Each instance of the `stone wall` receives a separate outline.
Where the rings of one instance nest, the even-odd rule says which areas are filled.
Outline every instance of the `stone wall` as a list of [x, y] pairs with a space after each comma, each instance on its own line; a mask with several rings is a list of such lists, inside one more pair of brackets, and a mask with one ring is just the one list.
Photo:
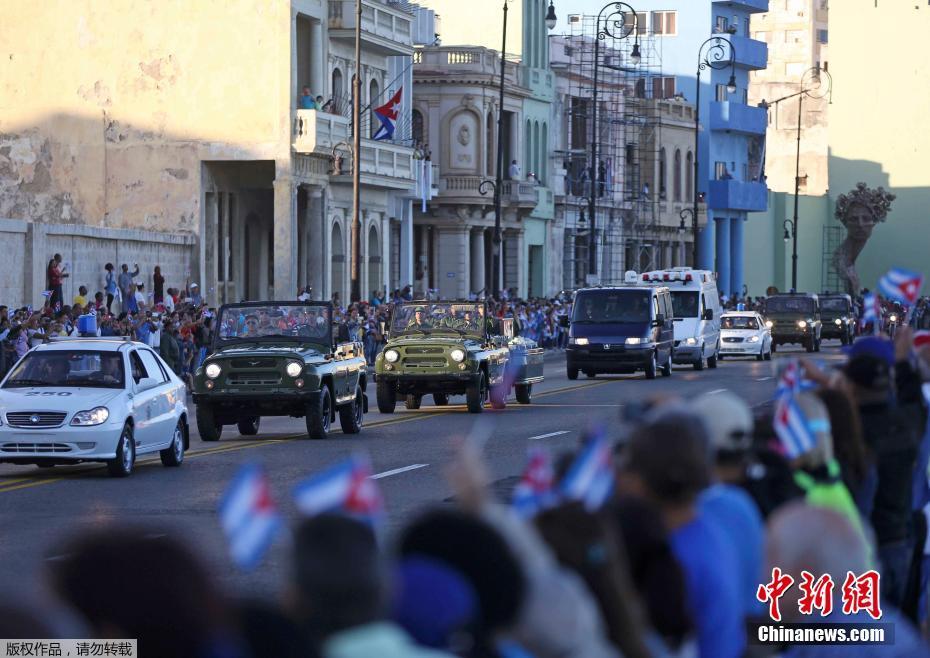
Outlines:
[[[0, 269], [0, 304], [11, 306], [40, 306], [44, 301], [42, 294], [46, 284], [45, 269], [51, 257], [56, 253], [61, 254], [71, 276], [65, 279], [63, 287], [64, 299], [69, 303], [81, 285], [87, 286], [90, 295], [103, 290], [105, 273], [102, 266], [111, 261], [118, 270], [121, 263], [127, 263], [132, 271], [134, 263], [140, 264], [140, 274], [137, 278], [144, 282], [148, 291], [152, 291], [152, 270], [155, 265], [160, 265], [168, 287], [183, 287], [194, 263], [196, 241], [194, 237], [128, 229], [117, 229], [68, 224], [46, 224], [0, 218], [0, 242], [3, 252], [3, 265]], [[213, 285], [204, 283], [206, 289]]]

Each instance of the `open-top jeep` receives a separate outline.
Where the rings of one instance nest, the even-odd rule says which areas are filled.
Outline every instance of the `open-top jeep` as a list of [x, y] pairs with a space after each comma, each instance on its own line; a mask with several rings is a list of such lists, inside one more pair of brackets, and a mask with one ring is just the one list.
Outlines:
[[217, 314], [212, 351], [195, 373], [193, 396], [199, 433], [203, 441], [218, 441], [224, 425], [236, 425], [243, 436], [258, 434], [261, 416], [305, 417], [308, 435], [313, 439], [325, 438], [337, 414], [344, 434], [360, 432], [367, 407], [366, 386], [366, 365], [361, 344], [355, 342], [335, 344], [333, 339], [332, 304], [319, 302], [249, 302], [222, 306]]
[[[404, 396], [407, 409], [418, 409], [424, 395], [431, 393], [436, 406], [447, 406], [450, 395], [465, 395], [468, 411], [479, 414], [489, 398], [493, 408], [503, 408], [512, 385], [521, 403], [529, 403], [531, 384], [542, 380], [542, 351], [533, 345], [522, 345], [512, 352], [508, 346], [512, 339], [512, 321], [488, 318], [485, 302], [449, 301], [431, 302], [421, 301], [398, 304], [392, 314], [388, 343], [376, 359], [377, 406], [382, 413], [394, 412], [398, 396]], [[513, 357], [515, 364], [507, 366]]]

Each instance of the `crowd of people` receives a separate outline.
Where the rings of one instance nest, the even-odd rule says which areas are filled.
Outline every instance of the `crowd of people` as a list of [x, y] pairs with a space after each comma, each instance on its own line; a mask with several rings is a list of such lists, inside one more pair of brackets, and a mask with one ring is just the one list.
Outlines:
[[[608, 430], [584, 427], [576, 450], [552, 460], [554, 486], [530, 514], [491, 496], [489, 470], [475, 441], [457, 440], [446, 474], [456, 502], [430, 506], [404, 522], [393, 536], [386, 538], [377, 525], [345, 514], [327, 513], [299, 520], [292, 530], [290, 564], [279, 601], [258, 601], [225, 593], [193, 549], [180, 539], [148, 528], [96, 528], [55, 549], [62, 557], [46, 564], [45, 580], [53, 602], [45, 601], [41, 614], [19, 602], [0, 605], [0, 636], [139, 638], [141, 656], [175, 657], [476, 658], [598, 658], [790, 656], [925, 656], [929, 562], [926, 553], [930, 435], [923, 387], [930, 379], [930, 348], [914, 349], [911, 329], [903, 328], [893, 340], [878, 336], [860, 337], [839, 367], [825, 371], [812, 362], [786, 363], [800, 374], [785, 396], [799, 411], [809, 443], [789, 446], [777, 429], [778, 403], [754, 409], [733, 393], [712, 392], [688, 400], [659, 398], [628, 405]], [[892, 645], [758, 645], [749, 641], [754, 622], [770, 624], [774, 616], [783, 622], [850, 623], [880, 622], [893, 626]], [[610, 446], [611, 493], [592, 506], [592, 497], [570, 498], [565, 492], [580, 455], [598, 441]], [[824, 575], [835, 585], [816, 590]]]

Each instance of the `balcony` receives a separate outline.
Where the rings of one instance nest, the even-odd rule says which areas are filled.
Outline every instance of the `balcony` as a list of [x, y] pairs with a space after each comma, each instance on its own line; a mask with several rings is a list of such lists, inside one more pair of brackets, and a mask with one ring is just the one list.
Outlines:
[[714, 180], [709, 183], [708, 206], [711, 210], [731, 210], [755, 212], [767, 211], [767, 187], [764, 183], [754, 182], [745, 182], [734, 180]]
[[438, 185], [439, 181], [439, 166], [429, 161], [418, 159], [413, 159], [414, 183], [407, 198], [427, 202], [437, 196], [439, 191]]
[[[439, 196], [443, 201], [461, 203], [475, 203], [483, 205], [493, 205], [493, 189], [488, 185], [487, 194], [483, 195], [479, 192], [479, 187], [484, 180], [490, 180], [481, 176], [443, 176], [440, 183]], [[540, 186], [534, 183], [506, 180], [502, 184], [502, 205], [528, 209], [535, 208], [538, 202]]]
[[749, 106], [742, 103], [732, 102], [711, 102], [709, 108], [709, 121], [710, 129], [714, 131], [722, 131], [752, 135], [765, 135], [767, 128], [767, 111], [763, 108]]
[[[383, 56], [404, 55], [411, 55], [413, 51], [412, 31], [414, 18], [411, 14], [383, 3], [377, 0], [362, 0], [361, 35], [364, 49]], [[356, 22], [355, 0], [329, 0], [328, 32], [329, 38], [354, 43]]]
[[741, 9], [752, 13], [769, 12], [769, 0], [714, 0], [714, 4], [727, 6], [736, 9]]
[[[483, 47], [469, 46], [455, 46], [451, 47], [427, 47], [418, 49], [414, 60], [417, 77], [434, 74], [445, 77], [461, 74], [478, 75], [496, 82], [500, 74], [500, 60], [497, 52]], [[518, 63], [507, 61], [505, 68], [505, 83], [527, 88], [527, 69]]]
[[349, 139], [349, 120], [342, 116], [315, 110], [296, 110], [294, 121], [292, 140], [292, 147], [297, 154], [331, 154], [333, 146]]
[[362, 184], [389, 189], [409, 190], [415, 186], [415, 173], [412, 147], [398, 145], [389, 142], [366, 139], [361, 139], [360, 177]]
[[727, 35], [736, 53], [735, 64], [739, 67], [750, 70], [761, 70], [767, 68], [768, 54], [768, 45], [764, 42], [741, 36], [735, 35]]

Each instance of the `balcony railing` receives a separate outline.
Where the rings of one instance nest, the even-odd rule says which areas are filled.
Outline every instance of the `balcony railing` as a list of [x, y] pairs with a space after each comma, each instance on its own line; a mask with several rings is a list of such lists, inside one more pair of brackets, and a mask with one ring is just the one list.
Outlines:
[[[382, 55], [411, 54], [413, 48], [412, 31], [414, 16], [400, 9], [398, 4], [389, 5], [376, 0], [362, 0], [362, 22], [361, 27], [362, 39]], [[330, 37], [336, 39], [354, 39], [356, 17], [355, 10], [355, 0], [329, 0], [329, 11], [328, 24]]]
[[713, 210], [733, 210], [759, 212], [767, 210], [767, 187], [764, 183], [756, 182], [744, 182], [731, 179], [725, 180], [712, 180], [709, 184], [708, 207]]
[[[479, 189], [482, 182], [489, 179], [481, 176], [444, 176], [441, 180], [439, 196], [463, 199], [472, 199], [483, 204], [490, 204], [493, 200], [493, 190], [488, 190], [486, 195], [480, 194]], [[503, 205], [514, 205], [526, 208], [536, 207], [538, 200], [540, 186], [533, 183], [520, 181], [504, 180], [501, 188], [502, 194], [501, 201]]]
[[[429, 47], [418, 49], [415, 64], [417, 73], [427, 73], [434, 70], [446, 74], [453, 74], [463, 73], [485, 75], [497, 79], [500, 73], [500, 59], [497, 52], [486, 48], [473, 46], [458, 46], [456, 47]], [[507, 61], [505, 68], [505, 81], [510, 84], [527, 87], [526, 69], [517, 62]]]
[[753, 70], [760, 70], [767, 68], [768, 56], [768, 45], [764, 42], [746, 37], [735, 35], [728, 35], [729, 40], [734, 47], [736, 54], [735, 62], [737, 67]]
[[330, 153], [333, 146], [348, 139], [349, 133], [349, 121], [345, 117], [316, 110], [296, 110], [293, 129], [292, 144], [294, 151], [301, 154], [320, 153]]
[[736, 102], [711, 102], [709, 109], [709, 122], [711, 130], [719, 130], [752, 135], [762, 135], [766, 133], [767, 127], [767, 111], [763, 108], [750, 106]]
[[[387, 187], [412, 188], [415, 183], [415, 178], [413, 151], [410, 146], [402, 146], [388, 142], [368, 139], [361, 139], [360, 171], [361, 175], [377, 176], [393, 180], [385, 181]], [[369, 184], [376, 184], [379, 182], [370, 179]]]

